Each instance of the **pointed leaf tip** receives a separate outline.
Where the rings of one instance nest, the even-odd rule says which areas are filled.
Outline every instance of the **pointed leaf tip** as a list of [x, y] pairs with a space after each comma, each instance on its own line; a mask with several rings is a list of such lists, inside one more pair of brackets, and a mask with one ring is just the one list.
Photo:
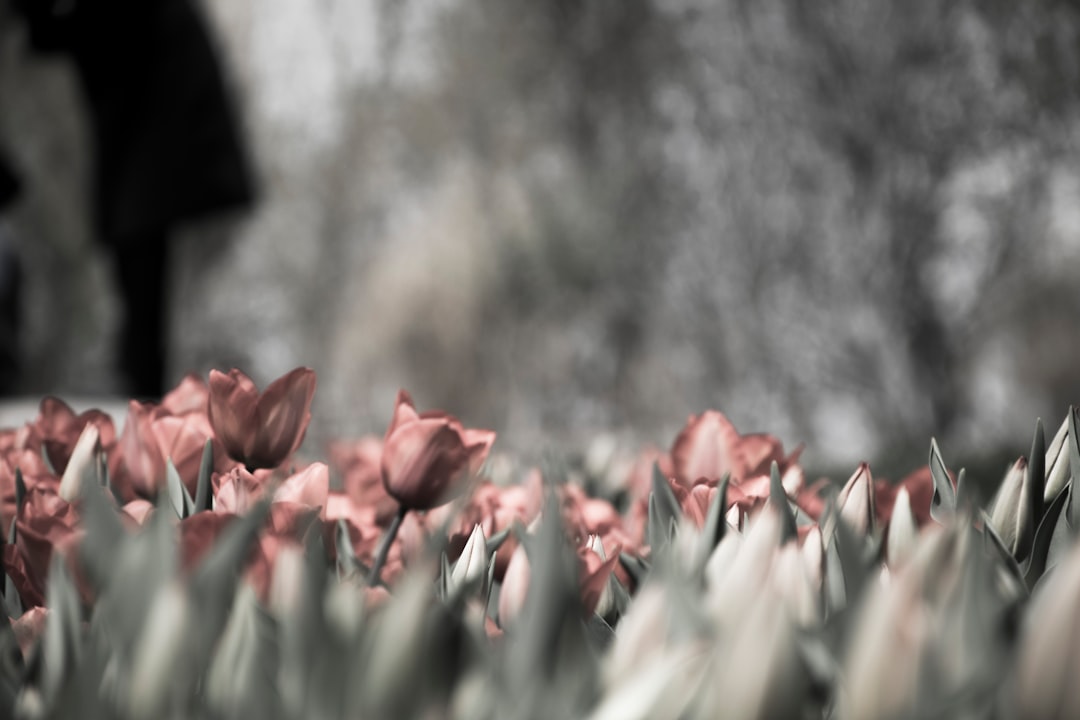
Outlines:
[[944, 524], [948, 518], [955, 514], [957, 504], [956, 499], [956, 492], [953, 486], [936, 440], [932, 438], [929, 459], [929, 465], [933, 482], [934, 490], [930, 513], [932, 518], [939, 523]]
[[770, 475], [770, 501], [778, 513], [781, 520], [782, 532], [780, 542], [782, 546], [790, 540], [797, 537], [797, 523], [786, 492], [783, 486], [777, 462], [773, 460], [771, 464]]

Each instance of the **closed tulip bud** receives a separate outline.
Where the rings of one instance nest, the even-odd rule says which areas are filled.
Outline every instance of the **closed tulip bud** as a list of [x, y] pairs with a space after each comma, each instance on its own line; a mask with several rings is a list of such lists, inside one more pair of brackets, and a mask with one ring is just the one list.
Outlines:
[[634, 675], [646, 664], [647, 659], [665, 650], [669, 644], [671, 620], [671, 601], [665, 588], [659, 584], [647, 584], [636, 596], [626, 615], [622, 617], [616, 629], [611, 649], [606, 659], [603, 673], [607, 687], [615, 687], [627, 677]]
[[58, 491], [59, 496], [69, 502], [73, 502], [80, 492], [82, 478], [88, 474], [94, 472], [97, 452], [99, 448], [99, 430], [95, 424], [87, 423], [74, 447], [69, 461], [61, 479]]
[[209, 378], [209, 417], [215, 433], [230, 457], [246, 466], [249, 470], [278, 467], [300, 446], [311, 417], [310, 408], [316, 385], [315, 372], [307, 368], [298, 368], [274, 381], [260, 394], [253, 381], [236, 368], [226, 374], [212, 369]]
[[1062, 424], [1047, 448], [1045, 458], [1045, 465], [1046, 479], [1044, 491], [1044, 501], [1049, 504], [1063, 491], [1070, 477], [1068, 435], [1068, 416]]
[[1014, 717], [1047, 719], [1080, 717], [1080, 685], [1077, 681], [1076, 670], [1080, 661], [1080, 624], [1076, 621], [1080, 598], [1080, 546], [1073, 546], [1068, 555], [1037, 592], [1019, 644], [1016, 678]]
[[150, 718], [161, 717], [169, 698], [169, 691], [175, 685], [174, 669], [178, 665], [190, 627], [190, 602], [185, 589], [176, 581], [159, 588], [153, 601], [144, 626], [135, 646], [132, 668], [130, 703], [130, 715], [135, 718]]
[[820, 619], [820, 588], [815, 588], [809, 574], [800, 550], [794, 543], [789, 543], [778, 549], [772, 565], [771, 584], [783, 599], [791, 618], [801, 625], [807, 626], [817, 623]]
[[736, 624], [731, 626], [728, 638], [714, 647], [713, 669], [700, 691], [697, 713], [691, 716], [702, 720], [719, 716], [737, 718], [783, 718], [798, 717], [805, 693], [807, 678], [797, 650], [797, 634], [784, 602], [776, 592], [769, 590], [756, 595]]
[[674, 591], [659, 584], [647, 584], [636, 596], [627, 614], [620, 619], [613, 641], [604, 661], [603, 678], [606, 689], [603, 700], [589, 716], [589, 720], [626, 720], [630, 718], [665, 718], [683, 717], [703, 677], [711, 668], [705, 655], [708, 646], [685, 633], [675, 630], [679, 604]]
[[853, 645], [848, 650], [843, 717], [859, 719], [910, 717], [917, 702], [918, 680], [923, 654], [931, 633], [929, 612], [923, 607], [922, 595], [924, 588], [920, 569], [913, 567], [914, 561], [891, 576], [889, 583], [872, 583], [852, 630]]
[[495, 432], [464, 428], [457, 418], [438, 411], [417, 413], [408, 392], [400, 391], [394, 415], [385, 437], [381, 462], [383, 483], [388, 493], [406, 509], [427, 510], [447, 502], [460, 493], [469, 474], [477, 472], [485, 459], [495, 438]]
[[450, 592], [454, 593], [469, 585], [480, 580], [486, 575], [488, 566], [488, 557], [486, 549], [486, 538], [480, 525], [476, 523], [460, 556], [453, 566], [450, 578]]
[[300, 545], [288, 544], [280, 548], [275, 559], [269, 594], [269, 607], [277, 617], [281, 618], [292, 612], [296, 612], [299, 605], [304, 581], [304, 560], [303, 549]]
[[868, 463], [861, 463], [855, 472], [845, 485], [839, 494], [838, 501], [841, 516], [854, 530], [862, 535], [869, 535], [874, 532], [875, 514], [875, 493], [873, 480]]
[[1013, 555], [1017, 555], [1020, 549], [1029, 545], [1034, 531], [1033, 520], [1029, 511], [1031, 500], [1031, 485], [1026, 458], [1020, 457], [1007, 471], [993, 503], [990, 519], [992, 526], [1001, 538], [1006, 547]]
[[918, 527], [911, 506], [910, 495], [905, 487], [901, 487], [897, 494], [890, 521], [887, 536], [887, 562], [889, 566], [895, 568], [900, 566], [913, 554], [918, 536]]
[[[782, 533], [781, 520], [778, 513], [767, 509], [754, 518], [744, 539], [738, 542], [734, 533], [725, 536], [706, 565], [707, 594], [705, 600], [706, 607], [720, 626], [731, 626], [740, 622], [751, 605], [755, 603], [768, 580], [772, 564]], [[720, 565], [727, 564], [726, 570]]]
[[824, 571], [824, 547], [822, 541], [820, 526], [814, 525], [810, 529], [804, 539], [800, 549], [803, 563], [812, 586], [815, 592], [820, 592], [823, 583]]
[[531, 570], [528, 558], [523, 546], [519, 545], [512, 555], [503, 578], [498, 605], [500, 625], [504, 627], [518, 616], [524, 606], [527, 595], [531, 574]]

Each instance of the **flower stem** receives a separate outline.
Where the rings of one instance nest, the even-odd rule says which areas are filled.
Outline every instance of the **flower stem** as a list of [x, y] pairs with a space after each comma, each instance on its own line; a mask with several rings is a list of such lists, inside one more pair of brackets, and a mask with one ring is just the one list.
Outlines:
[[374, 587], [380, 584], [380, 577], [381, 571], [386, 561], [390, 547], [397, 535], [408, 508], [402, 505], [399, 508], [386, 532], [383, 537], [378, 548], [370, 573], [368, 583], [369, 587]]

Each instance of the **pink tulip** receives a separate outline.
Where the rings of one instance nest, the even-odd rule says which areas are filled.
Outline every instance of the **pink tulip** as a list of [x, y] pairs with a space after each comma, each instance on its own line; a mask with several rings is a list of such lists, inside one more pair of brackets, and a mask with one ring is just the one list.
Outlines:
[[463, 489], [463, 482], [470, 474], [478, 471], [486, 457], [495, 438], [493, 431], [464, 428], [457, 418], [439, 411], [417, 413], [410, 396], [403, 389], [398, 395], [394, 416], [385, 436], [382, 457], [382, 477], [385, 488], [405, 509], [426, 510], [449, 501]]
[[278, 467], [300, 446], [311, 417], [310, 408], [316, 385], [315, 372], [307, 368], [298, 368], [272, 382], [261, 395], [253, 381], [236, 368], [226, 374], [212, 369], [209, 378], [209, 419], [215, 433], [230, 456], [250, 469]]
[[165, 460], [152, 429], [154, 405], [130, 400], [127, 416], [116, 451], [110, 455], [110, 473], [113, 483], [125, 500], [130, 500], [136, 497], [153, 498], [165, 480]]
[[278, 488], [275, 492], [273, 500], [275, 504], [283, 502], [294, 503], [312, 508], [319, 509], [325, 518], [329, 489], [329, 469], [324, 463], [316, 462], [287, 478]]
[[895, 483], [879, 478], [875, 482], [875, 498], [876, 518], [878, 526], [884, 526], [889, 523], [899, 490], [905, 487], [909, 497], [911, 511], [914, 516], [917, 526], [921, 528], [930, 522], [930, 508], [934, 490], [932, 476], [928, 466], [924, 466], [906, 476], [900, 481]]
[[341, 475], [343, 489], [357, 504], [373, 506], [380, 523], [387, 523], [397, 513], [398, 504], [388, 493], [382, 481], [381, 463], [383, 439], [375, 436], [366, 436], [353, 442], [339, 441], [331, 444], [329, 450], [329, 464], [332, 469]]
[[58, 496], [54, 490], [42, 487], [29, 488], [16, 523], [16, 544], [3, 546], [4, 569], [15, 585], [25, 608], [43, 605], [49, 567], [54, 549], [64, 551], [76, 541], [76, 515], [73, 507]]
[[25, 612], [17, 619], [10, 619], [11, 626], [20, 649], [24, 658], [28, 658], [31, 650], [44, 631], [49, 611], [43, 607], [33, 607]]
[[109, 416], [99, 410], [92, 409], [77, 415], [67, 404], [55, 397], [46, 397], [40, 403], [38, 416], [29, 426], [29, 434], [24, 442], [26, 447], [39, 453], [47, 455], [56, 473], [62, 474], [67, 464], [76, 443], [86, 425], [93, 422], [98, 428], [101, 447], [110, 450], [116, 439], [114, 424]]
[[205, 382], [195, 374], [187, 374], [177, 386], [162, 398], [160, 405], [169, 415], [182, 416], [190, 414], [206, 415], [208, 411], [209, 397], [209, 390]]
[[[475, 526], [480, 526], [485, 537], [489, 538], [511, 527], [516, 520], [527, 526], [539, 513], [542, 502], [542, 477], [537, 473], [530, 473], [522, 485], [498, 486], [488, 481], [478, 484], [449, 527], [447, 551], [448, 559], [456, 560], [464, 549]], [[500, 546], [495, 558], [495, 579], [502, 579], [510, 558], [517, 546], [517, 538], [511, 533]], [[427, 512], [426, 521], [431, 528], [439, 528], [449, 517], [451, 510], [450, 505]]]
[[802, 448], [785, 457], [781, 442], [771, 435], [763, 434], [740, 435], [728, 419], [718, 411], [710, 410], [698, 416], [691, 416], [675, 440], [670, 453], [674, 478], [688, 487], [703, 477], [714, 482], [730, 472], [734, 484], [756, 476], [768, 476], [772, 461], [777, 463], [782, 474], [795, 463]]

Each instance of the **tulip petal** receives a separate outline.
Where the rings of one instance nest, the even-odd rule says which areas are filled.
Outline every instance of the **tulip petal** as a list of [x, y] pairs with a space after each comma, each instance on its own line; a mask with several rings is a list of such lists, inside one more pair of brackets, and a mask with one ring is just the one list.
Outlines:
[[276, 467], [297, 449], [302, 442], [311, 418], [310, 409], [316, 387], [316, 375], [311, 369], [302, 367], [294, 370], [272, 382], [257, 401], [255, 420], [254, 443], [249, 443], [250, 455], [258, 460], [257, 465], [261, 467]]

